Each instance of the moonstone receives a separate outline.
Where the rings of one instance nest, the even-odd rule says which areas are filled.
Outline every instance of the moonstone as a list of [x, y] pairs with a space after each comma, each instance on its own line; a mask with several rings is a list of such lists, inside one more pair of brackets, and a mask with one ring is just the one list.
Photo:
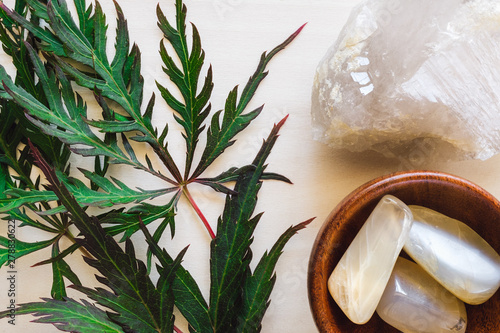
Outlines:
[[328, 288], [334, 300], [350, 320], [357, 324], [364, 324], [371, 318], [381, 297], [397, 258], [407, 238], [412, 222], [412, 214], [408, 207], [397, 198], [387, 195], [382, 198], [370, 215], [334, 269], [328, 281]]
[[389, 157], [407, 158], [411, 160], [454, 159], [487, 159], [500, 152], [500, 41], [500, 0], [364, 0], [355, 8], [337, 40], [318, 65], [312, 92], [312, 119], [315, 138], [337, 148], [345, 148], [351, 151], [375, 150]]
[[404, 248], [405, 252], [434, 278], [452, 293], [465, 302], [471, 304], [480, 304], [488, 300], [498, 289], [500, 285], [500, 256], [487, 242], [472, 229], [465, 224], [428, 208], [417, 206], [409, 206], [413, 214], [414, 221]]
[[405, 333], [465, 333], [467, 322], [465, 304], [445, 289], [420, 267], [416, 264], [400, 257], [397, 261], [389, 281], [377, 308], [377, 314], [387, 323]]

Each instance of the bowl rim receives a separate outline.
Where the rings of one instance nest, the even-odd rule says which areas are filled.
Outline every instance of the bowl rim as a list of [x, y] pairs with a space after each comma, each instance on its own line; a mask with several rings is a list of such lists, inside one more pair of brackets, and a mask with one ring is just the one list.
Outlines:
[[[363, 184], [352, 191], [337, 204], [329, 214], [321, 226], [315, 239], [310, 253], [307, 277], [307, 290], [310, 309], [315, 323], [320, 332], [325, 332], [326, 320], [319, 315], [328, 309], [320, 307], [319, 292], [314, 292], [319, 286], [319, 280], [323, 281], [315, 274], [321, 267], [321, 260], [325, 255], [325, 247], [321, 246], [326, 235], [330, 230], [334, 217], [345, 211], [348, 207], [358, 209], [363, 206], [370, 200], [367, 194], [382, 187], [383, 189], [392, 188], [395, 184], [432, 181], [437, 182], [442, 182], [449, 186], [455, 186], [458, 188], [466, 188], [473, 191], [477, 195], [482, 197], [500, 211], [500, 202], [494, 196], [478, 185], [461, 177], [444, 172], [427, 170], [411, 170], [390, 173], [377, 177]], [[326, 286], [323, 286], [321, 290], [325, 290]]]

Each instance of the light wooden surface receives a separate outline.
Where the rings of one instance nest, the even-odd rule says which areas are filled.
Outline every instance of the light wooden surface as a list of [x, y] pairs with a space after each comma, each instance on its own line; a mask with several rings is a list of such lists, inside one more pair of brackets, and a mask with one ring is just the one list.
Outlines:
[[[289, 113], [289, 118], [269, 160], [268, 170], [286, 175], [293, 181], [294, 185], [272, 182], [265, 182], [260, 195], [257, 210], [265, 213], [257, 229], [253, 246], [254, 258], [259, 258], [290, 225], [315, 217], [315, 221], [290, 241], [277, 267], [277, 281], [270, 306], [263, 323], [263, 333], [278, 332], [299, 333], [316, 331], [309, 309], [306, 285], [307, 264], [311, 248], [319, 228], [328, 214], [342, 198], [367, 181], [390, 172], [408, 169], [432, 169], [456, 174], [480, 185], [500, 198], [499, 156], [486, 161], [428, 163], [422, 158], [426, 152], [418, 152], [414, 161], [387, 160], [374, 153], [353, 154], [333, 151], [312, 139], [310, 119], [310, 95], [316, 65], [336, 38], [357, 0], [186, 0], [189, 21], [194, 23], [200, 32], [207, 62], [213, 65], [215, 87], [212, 101], [213, 109], [221, 109], [229, 90], [236, 85], [243, 86], [256, 67], [261, 53], [279, 44], [302, 24], [308, 23], [299, 37], [269, 64], [269, 74], [254, 99], [252, 106], [265, 105], [262, 115], [240, 136], [238, 141], [208, 173], [213, 175], [231, 165], [242, 165], [250, 161], [274, 123]], [[138, 42], [143, 55], [143, 75], [145, 79], [145, 100], [154, 92], [159, 96], [154, 81], [167, 82], [161, 71], [161, 60], [158, 53], [161, 34], [156, 25], [155, 8], [158, 0], [118, 1], [127, 17], [132, 40]], [[175, 253], [188, 244], [192, 244], [183, 262], [200, 283], [204, 293], [208, 299], [208, 261], [209, 237], [198, 219], [190, 210], [180, 209], [174, 241], [166, 236], [163, 245]], [[47, 267], [29, 268], [33, 264], [49, 255], [47, 251], [39, 256], [18, 260], [18, 302], [27, 302], [50, 296], [51, 269]], [[204, 189], [192, 187], [191, 193], [214, 226], [223, 204], [223, 196]], [[157, 102], [155, 124], [162, 124], [166, 121], [172, 124], [169, 136], [174, 157], [181, 162], [184, 158], [184, 149], [171, 113], [162, 103]], [[30, 323], [31, 317], [17, 317], [15, 326], [0, 321], [0, 332], [58, 332], [53, 326]], [[130, 168], [114, 168], [113, 173], [120, 179], [128, 180], [127, 185], [148, 188], [158, 186], [153, 180], [139, 176]], [[0, 309], [9, 302], [5, 290], [7, 286], [6, 271], [0, 269]], [[110, 31], [114, 30], [113, 4], [111, 0], [102, 0], [101, 3], [108, 15]], [[17, 230], [20, 239], [32, 241], [43, 239], [44, 235], [34, 234], [26, 228]], [[94, 285], [93, 272], [80, 264], [80, 275], [84, 284]], [[173, 14], [173, 0], [162, 0], [160, 6], [170, 18]], [[135, 236], [140, 251], [145, 248], [141, 238]], [[72, 164], [86, 164], [87, 160], [79, 159]], [[81, 294], [70, 292], [70, 297], [81, 298]], [[184, 323], [178, 322], [180, 327], [187, 333]], [[71, 261], [78, 265], [81, 259], [76, 258]]]

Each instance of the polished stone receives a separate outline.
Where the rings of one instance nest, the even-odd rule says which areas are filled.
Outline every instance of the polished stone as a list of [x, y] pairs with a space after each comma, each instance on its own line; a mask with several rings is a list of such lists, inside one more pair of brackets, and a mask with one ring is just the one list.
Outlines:
[[366, 323], [374, 313], [397, 258], [407, 238], [412, 222], [412, 214], [408, 207], [398, 199], [389, 195], [383, 197], [361, 228], [336, 266], [328, 281], [328, 288], [334, 300], [350, 320], [357, 324]]
[[500, 65], [500, 2], [496, 0], [364, 0], [355, 8], [337, 39], [318, 66], [313, 86], [311, 111], [315, 138], [335, 148], [344, 148], [351, 151], [375, 150], [387, 156], [401, 158], [416, 163], [434, 159], [486, 159], [500, 152]]
[[404, 249], [412, 258], [447, 289], [463, 301], [470, 304], [480, 304], [488, 300], [498, 289], [500, 285], [500, 256], [486, 241], [467, 225], [459, 221], [427, 208], [419, 206], [410, 206], [414, 219], [413, 225]]
[[404, 333], [464, 333], [467, 325], [467, 317], [464, 303], [445, 289], [419, 266], [412, 262], [400, 257], [397, 261], [386, 288], [376, 310], [378, 315], [386, 322]]

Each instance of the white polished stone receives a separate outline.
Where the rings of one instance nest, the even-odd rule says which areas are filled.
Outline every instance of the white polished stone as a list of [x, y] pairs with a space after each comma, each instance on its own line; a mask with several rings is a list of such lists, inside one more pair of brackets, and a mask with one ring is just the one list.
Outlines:
[[337, 39], [318, 66], [312, 92], [312, 115], [315, 138], [337, 148], [345, 148], [352, 151], [374, 150], [391, 157], [402, 157], [417, 161], [436, 158], [453, 159], [486, 159], [500, 152], [500, 52], [500, 2], [496, 0], [365, 0], [356, 7]]
[[419, 206], [410, 206], [414, 219], [413, 225], [404, 249], [412, 258], [447, 289], [465, 302], [471, 304], [480, 304], [489, 299], [498, 289], [500, 285], [500, 256], [486, 241], [467, 225], [459, 221], [427, 208]]
[[467, 317], [464, 303], [445, 289], [419, 266], [412, 262], [400, 257], [397, 261], [386, 288], [376, 310], [378, 315], [387, 323], [405, 333], [462, 333], [466, 331]]
[[383, 197], [366, 221], [336, 266], [328, 281], [328, 288], [334, 300], [351, 321], [357, 324], [364, 324], [370, 319], [374, 312], [385, 288], [395, 262], [407, 238], [412, 222], [412, 215], [410, 210], [403, 202], [396, 198], [388, 195]]

